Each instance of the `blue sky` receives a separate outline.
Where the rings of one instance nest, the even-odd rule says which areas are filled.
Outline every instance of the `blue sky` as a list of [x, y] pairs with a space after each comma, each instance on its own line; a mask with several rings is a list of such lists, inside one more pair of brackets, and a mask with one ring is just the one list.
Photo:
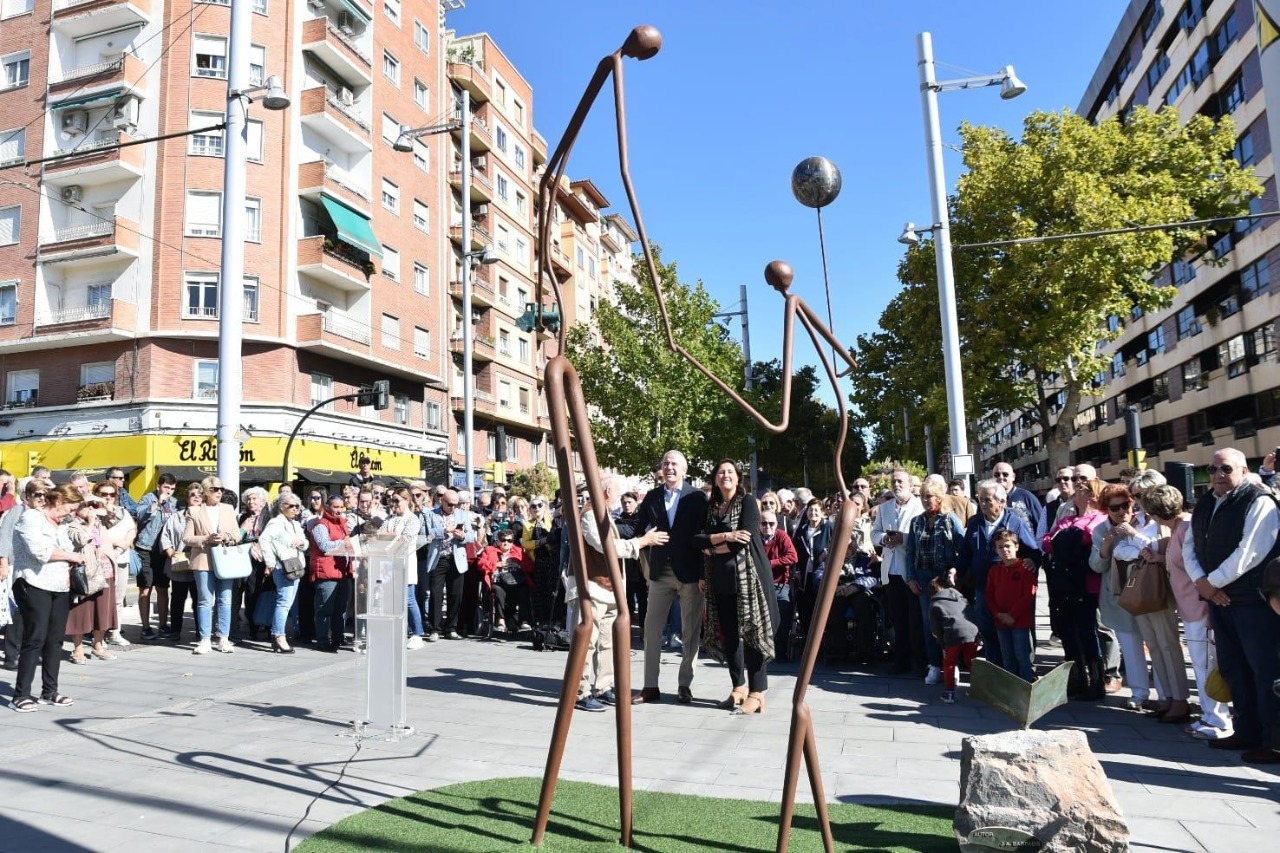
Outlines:
[[[795, 290], [826, 313], [815, 213], [792, 199], [789, 180], [795, 164], [813, 154], [831, 158], [843, 173], [843, 194], [823, 213], [832, 283], [836, 334], [848, 345], [875, 328], [881, 312], [899, 288], [894, 274], [904, 248], [895, 241], [905, 220], [928, 223], [930, 211], [916, 51], [916, 34], [931, 31], [941, 79], [991, 74], [1012, 63], [1029, 90], [1016, 100], [1002, 101], [996, 89], [946, 93], [939, 98], [944, 142], [954, 146], [961, 121], [1001, 126], [1018, 135], [1023, 117], [1035, 110], [1075, 109], [1127, 4], [1123, 0], [1058, 2], [926, 0], [892, 3], [867, 0], [651, 0], [642, 3], [611, 0], [468, 0], [467, 8], [449, 14], [449, 25], [463, 34], [487, 30], [534, 87], [533, 121], [553, 149], [596, 64], [638, 24], [656, 25], [665, 37], [662, 51], [650, 61], [626, 63], [632, 172], [650, 236], [679, 267], [683, 281], [701, 279], [726, 310], [736, 307], [739, 284], [747, 283], [754, 360], [780, 356], [779, 297], [763, 282], [762, 269], [774, 257], [789, 260], [797, 271]], [[629, 217], [616, 163], [611, 97], [601, 97], [570, 162], [570, 175], [594, 179], [615, 207]], [[952, 188], [961, 168], [958, 153], [947, 152], [947, 176]], [[797, 361], [817, 362], [810, 345], [797, 338]]]

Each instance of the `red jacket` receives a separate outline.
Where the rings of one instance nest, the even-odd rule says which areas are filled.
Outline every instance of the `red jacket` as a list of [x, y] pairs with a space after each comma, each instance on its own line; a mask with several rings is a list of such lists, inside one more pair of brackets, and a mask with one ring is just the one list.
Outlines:
[[1029, 629], [1034, 627], [1034, 612], [1039, 570], [1025, 557], [1009, 567], [1001, 561], [995, 563], [989, 570], [986, 589], [987, 606], [993, 616], [1005, 612], [1014, 618], [1014, 624], [1010, 626], [1001, 625], [997, 622], [996, 627], [1020, 628]]
[[[491, 586], [495, 572], [499, 570], [502, 559], [501, 549], [497, 546], [491, 545], [484, 548], [478, 559], [478, 568], [483, 572], [485, 585]], [[527, 566], [523, 549], [518, 545], [513, 545], [507, 558], [515, 564], [510, 568], [517, 569], [526, 575], [527, 582], [532, 586], [533, 573], [531, 564]]]
[[[313, 536], [309, 536], [310, 577], [312, 581], [341, 580], [349, 574], [347, 557], [327, 555], [322, 553]], [[325, 526], [330, 542], [334, 543], [349, 538], [345, 520], [332, 517], [327, 510], [314, 520], [314, 526]]]
[[798, 561], [798, 555], [793, 542], [788, 534], [780, 526], [773, 535], [765, 544], [765, 551], [771, 565], [775, 585], [780, 584], [786, 584], [790, 579], [792, 569]]

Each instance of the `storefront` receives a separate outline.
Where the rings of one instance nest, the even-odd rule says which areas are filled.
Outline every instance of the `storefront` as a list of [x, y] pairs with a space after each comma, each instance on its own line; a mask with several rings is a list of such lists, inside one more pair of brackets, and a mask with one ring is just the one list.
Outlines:
[[[96, 480], [113, 467], [121, 467], [127, 474], [130, 493], [137, 499], [153, 488], [160, 472], [173, 473], [181, 484], [217, 474], [217, 440], [210, 435], [145, 435], [54, 439], [0, 443], [0, 465], [17, 477], [27, 476], [34, 467], [42, 465], [67, 478], [74, 471], [84, 471]], [[385, 449], [372, 444], [344, 444], [302, 437], [294, 441], [289, 460], [293, 478], [313, 483], [344, 484], [358, 469], [359, 456], [369, 456], [374, 475], [389, 483], [407, 482], [422, 477], [422, 458], [418, 453]], [[281, 482], [281, 469], [287, 436], [251, 436], [241, 443], [240, 486], [261, 485], [273, 490]]]

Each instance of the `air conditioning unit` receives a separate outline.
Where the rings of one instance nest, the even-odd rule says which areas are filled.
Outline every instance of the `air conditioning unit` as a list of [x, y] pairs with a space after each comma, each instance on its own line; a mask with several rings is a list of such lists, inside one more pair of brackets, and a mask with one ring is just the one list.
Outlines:
[[472, 213], [474, 219], [483, 218], [489, 213], [489, 207], [488, 203], [473, 204]]
[[338, 27], [341, 32], [349, 36], [354, 35], [354, 16], [348, 11], [345, 10], [339, 13], [338, 20]]
[[112, 127], [130, 132], [135, 131], [138, 123], [139, 101], [132, 97], [126, 99], [115, 106], [112, 117]]
[[89, 117], [87, 111], [79, 110], [71, 110], [62, 113], [60, 125], [63, 133], [70, 136], [76, 136], [83, 135], [87, 130]]
[[473, 158], [473, 168], [480, 169], [486, 169], [488, 165], [487, 160], [487, 155], [481, 155]]
[[354, 103], [354, 93], [348, 88], [344, 87], [340, 87], [338, 91], [338, 96], [340, 103], [346, 106], [352, 106]]
[[67, 185], [61, 189], [61, 198], [63, 202], [71, 204], [78, 203], [83, 199], [83, 188], [79, 185]]
[[320, 0], [307, 0], [307, 4], [308, 8], [315, 12], [323, 12], [325, 8], [324, 3]]

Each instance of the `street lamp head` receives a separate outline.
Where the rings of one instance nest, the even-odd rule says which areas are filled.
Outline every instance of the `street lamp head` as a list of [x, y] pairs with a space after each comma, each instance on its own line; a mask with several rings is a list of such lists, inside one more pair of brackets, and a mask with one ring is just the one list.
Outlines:
[[266, 83], [267, 94], [262, 101], [263, 106], [268, 110], [277, 111], [287, 109], [291, 102], [285, 91], [280, 76], [269, 76]]
[[1007, 100], [1015, 98], [1022, 94], [1026, 91], [1027, 87], [1016, 75], [1012, 65], [1009, 65], [1004, 68], [1002, 75], [1001, 90], [1001, 98]]
[[920, 239], [913, 222], [905, 223], [903, 231], [896, 241], [902, 244], [912, 246], [919, 245]]
[[468, 258], [481, 265], [490, 265], [498, 262], [499, 259], [493, 251], [491, 245], [485, 245], [482, 249], [474, 252], [468, 253]]
[[835, 164], [825, 157], [816, 156], [807, 158], [797, 165], [793, 171], [791, 184], [793, 194], [800, 203], [811, 208], [822, 208], [833, 202], [840, 193], [842, 186], [841, 172]]
[[393, 145], [393, 150], [404, 153], [413, 152], [413, 136], [412, 129], [405, 125], [400, 125], [400, 131]]

